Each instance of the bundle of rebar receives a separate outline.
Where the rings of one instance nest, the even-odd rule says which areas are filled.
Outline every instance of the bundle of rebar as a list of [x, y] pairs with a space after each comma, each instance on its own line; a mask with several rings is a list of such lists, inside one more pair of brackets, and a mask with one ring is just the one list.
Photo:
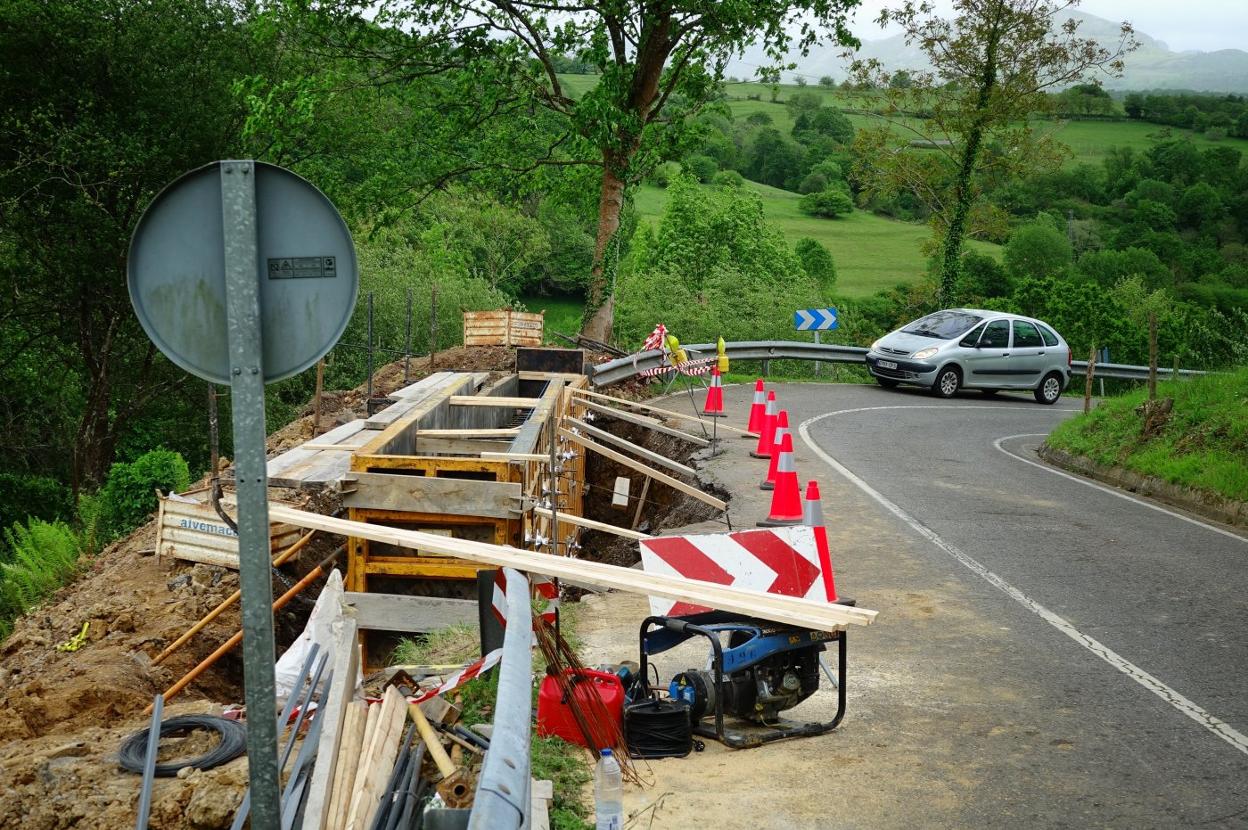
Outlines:
[[573, 649], [555, 626], [545, 621], [540, 614], [534, 613], [533, 618], [535, 638], [546, 663], [546, 674], [553, 678], [593, 758], [597, 761], [601, 749], [611, 748], [619, 763], [625, 779], [640, 786], [643, 782], [629, 759], [622, 727], [590, 684], [583, 683], [580, 679], [586, 669]]

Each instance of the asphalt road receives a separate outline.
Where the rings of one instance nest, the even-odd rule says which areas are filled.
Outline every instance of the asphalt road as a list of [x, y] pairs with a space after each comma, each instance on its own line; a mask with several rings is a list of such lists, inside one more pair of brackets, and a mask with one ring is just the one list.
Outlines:
[[990, 825], [994, 814], [1062, 826], [1060, 799], [1070, 773], [1086, 775], [1087, 787], [1069, 791], [1071, 824], [1154, 826], [1248, 826], [1248, 538], [1053, 471], [1033, 452], [1045, 435], [1080, 403], [1072, 398], [1044, 408], [1025, 396], [968, 394], [943, 402], [915, 391], [793, 385], [780, 393], [810, 450], [835, 476], [852, 485], [912, 544], [915, 567], [946, 572], [975, 598], [976, 610], [1006, 633], [1007, 642], [985, 655], [980, 669], [985, 683], [1012, 677], [1029, 677], [1029, 705], [1072, 714], [1058, 739], [1082, 748], [1074, 768], [1050, 767], [1057, 802], [1044, 797], [1046, 789], [1003, 768], [997, 805], [1011, 805], [999, 814], [984, 791], [961, 815], [968, 824]]

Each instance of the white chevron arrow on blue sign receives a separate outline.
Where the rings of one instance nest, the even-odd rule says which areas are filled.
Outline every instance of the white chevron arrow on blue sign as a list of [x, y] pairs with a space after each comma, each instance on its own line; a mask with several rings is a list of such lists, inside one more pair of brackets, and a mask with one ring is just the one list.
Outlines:
[[794, 322], [796, 330], [800, 331], [817, 330], [832, 330], [838, 328], [837, 310], [833, 308], [814, 308], [816, 309], [797, 310], [794, 314]]

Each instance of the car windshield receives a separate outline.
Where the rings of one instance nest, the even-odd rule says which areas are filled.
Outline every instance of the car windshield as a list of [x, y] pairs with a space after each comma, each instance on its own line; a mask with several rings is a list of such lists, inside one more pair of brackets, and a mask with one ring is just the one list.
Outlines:
[[905, 333], [945, 340], [957, 337], [965, 333], [981, 320], [981, 317], [963, 311], [943, 311], [934, 313], [912, 323], [901, 330]]

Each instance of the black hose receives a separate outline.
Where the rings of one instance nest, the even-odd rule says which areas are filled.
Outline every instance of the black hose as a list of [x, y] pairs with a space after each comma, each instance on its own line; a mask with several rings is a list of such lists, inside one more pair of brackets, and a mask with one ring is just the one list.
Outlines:
[[[159, 732], [161, 738], [200, 729], [214, 731], [220, 735], [220, 742], [210, 751], [199, 757], [172, 763], [156, 764], [154, 773], [158, 777], [173, 777], [183, 768], [191, 767], [201, 770], [205, 770], [220, 766], [243, 755], [246, 749], [246, 730], [240, 723], [220, 717], [208, 715], [182, 715], [161, 722]], [[119, 765], [130, 772], [142, 773], [146, 754], [146, 746], [150, 727], [129, 735], [119, 749]]]

